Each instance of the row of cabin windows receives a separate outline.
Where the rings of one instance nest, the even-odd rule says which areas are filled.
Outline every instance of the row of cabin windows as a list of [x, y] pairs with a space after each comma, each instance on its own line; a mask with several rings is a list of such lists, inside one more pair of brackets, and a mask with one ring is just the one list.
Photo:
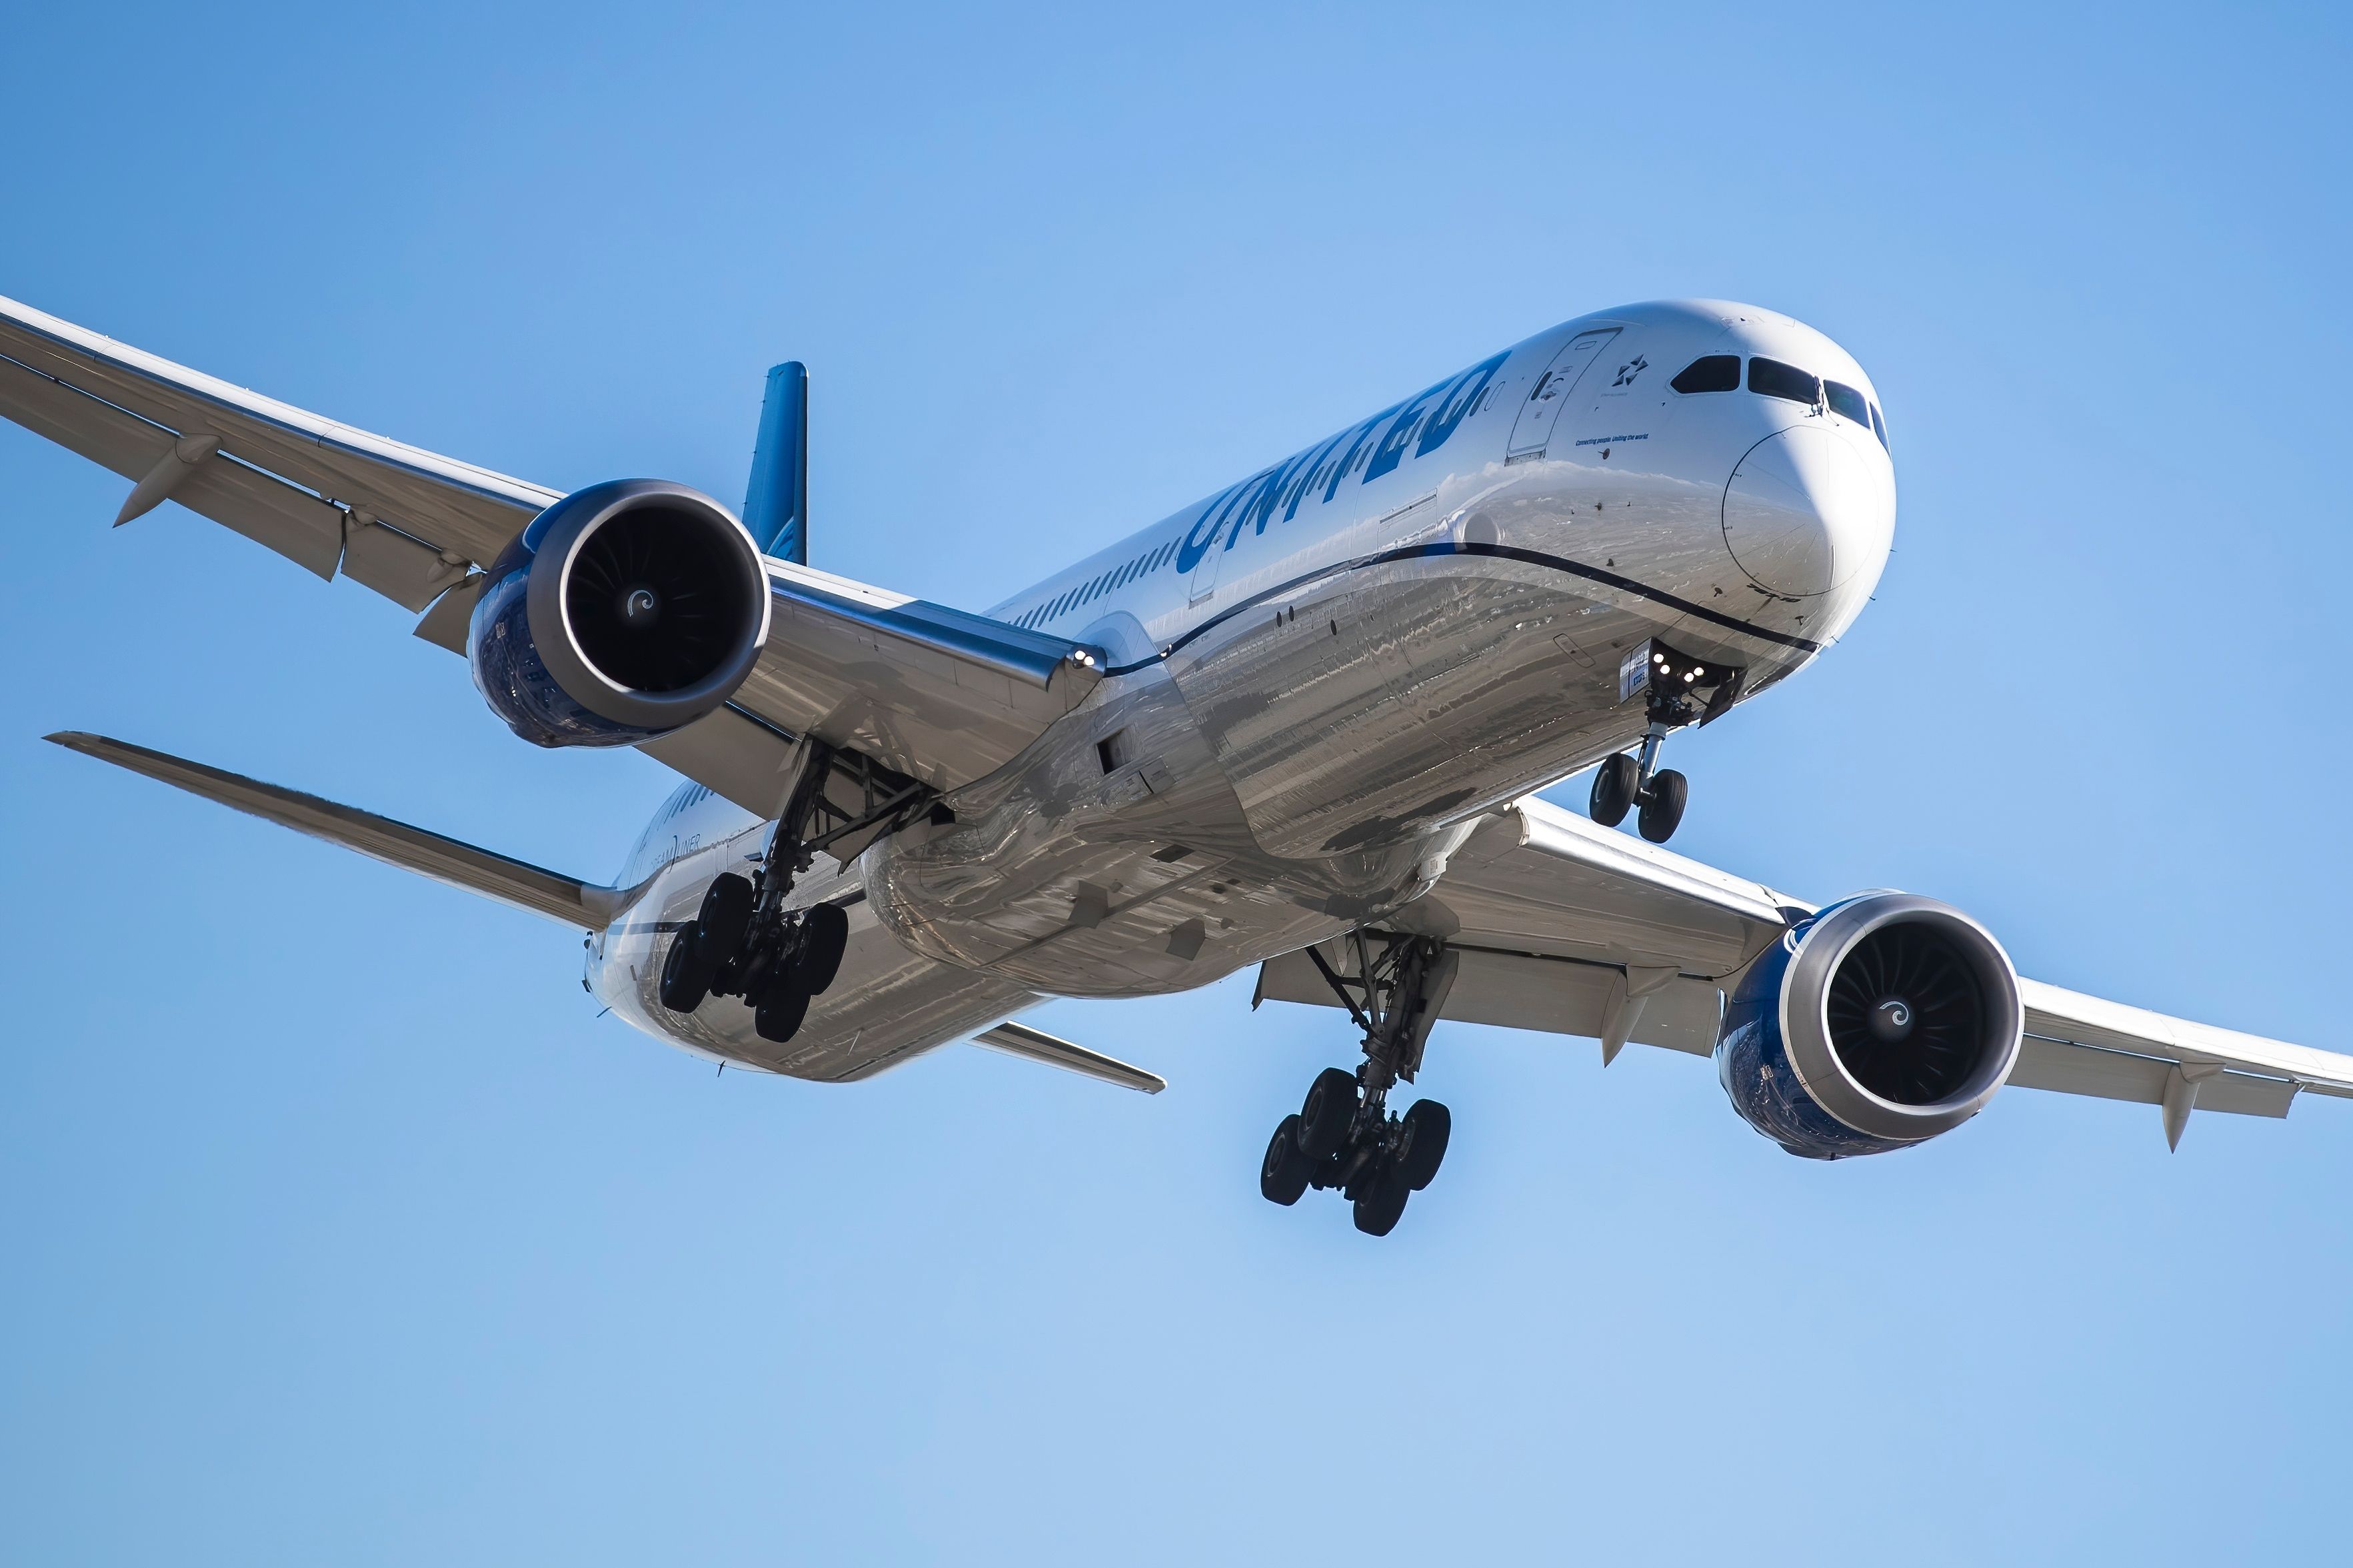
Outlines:
[[691, 784], [681, 787], [666, 808], [643, 831], [631, 853], [630, 865], [638, 864], [659, 830], [691, 808], [712, 797], [714, 792], [707, 786]]
[[[1871, 430], [1884, 448], [1890, 443], [1881, 411], [1858, 389], [1836, 381], [1820, 377], [1788, 363], [1756, 355], [1747, 363], [1747, 387], [1753, 393], [1815, 405], [1827, 405], [1830, 410]], [[1737, 354], [1715, 354], [1698, 358], [1671, 380], [1670, 386], [1680, 394], [1730, 392], [1740, 388], [1742, 362]]]
[[[1013, 621], [1018, 626], [1034, 627], [1157, 568], [1175, 553], [1179, 542], [1172, 541], [1154, 552], [1066, 594]], [[1350, 448], [1324, 460], [1290, 484], [1274, 504], [1286, 509], [1295, 507], [1300, 498], [1320, 487], [1328, 488], [1342, 479], [1366, 467], [1374, 453], [1374, 444], [1360, 438]], [[1400, 449], [1417, 440], [1430, 419], [1440, 411], [1434, 407], [1419, 413], [1402, 436], [1391, 436], [1382, 445]], [[1492, 387], [1459, 417], [1467, 417], [1482, 410], [1496, 395]]]
[[1013, 624], [1029, 629], [1156, 570], [1173, 557], [1182, 542], [1173, 539], [1151, 552], [1063, 594], [1016, 619]]

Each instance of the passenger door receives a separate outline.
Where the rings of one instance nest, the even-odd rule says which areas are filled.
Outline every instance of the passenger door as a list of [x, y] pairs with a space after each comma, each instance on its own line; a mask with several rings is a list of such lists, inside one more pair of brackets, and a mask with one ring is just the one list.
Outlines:
[[1620, 328], [1606, 328], [1579, 333], [1564, 346], [1522, 403], [1507, 452], [1507, 461], [1530, 459], [1543, 456], [1563, 406], [1597, 354], [1618, 335]]

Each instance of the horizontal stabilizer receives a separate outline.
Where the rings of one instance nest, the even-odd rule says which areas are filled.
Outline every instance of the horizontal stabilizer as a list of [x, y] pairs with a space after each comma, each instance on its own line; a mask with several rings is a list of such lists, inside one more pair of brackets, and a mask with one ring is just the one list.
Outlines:
[[55, 743], [393, 865], [570, 925], [594, 930], [602, 927], [627, 899], [617, 889], [579, 880], [397, 821], [110, 738], [70, 731], [45, 737]]
[[1127, 1088], [1155, 1095], [1166, 1087], [1165, 1079], [1145, 1069], [1009, 1020], [975, 1037], [973, 1043]]

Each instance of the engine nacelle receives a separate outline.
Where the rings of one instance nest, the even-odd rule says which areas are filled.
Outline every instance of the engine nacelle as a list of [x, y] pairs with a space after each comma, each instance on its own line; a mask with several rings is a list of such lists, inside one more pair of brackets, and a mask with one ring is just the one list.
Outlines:
[[1743, 1120], [1795, 1155], [1830, 1160], [1907, 1147], [1948, 1131], [1980, 1110], [2010, 1078], [2020, 1050], [2023, 1019], [2016, 973], [2004, 950], [1982, 926], [1947, 905], [1914, 895], [1875, 892], [1835, 904], [1792, 931], [1752, 964], [1727, 1003], [1715, 1050], [1720, 1079]]
[[596, 484], [559, 500], [537, 516], [491, 567], [471, 615], [468, 650], [476, 684], [492, 709], [522, 738], [541, 746], [629, 745], [678, 729], [718, 709], [747, 678], [765, 641], [770, 619], [769, 587], [758, 549], [744, 528], [715, 500], [685, 486], [641, 479]]

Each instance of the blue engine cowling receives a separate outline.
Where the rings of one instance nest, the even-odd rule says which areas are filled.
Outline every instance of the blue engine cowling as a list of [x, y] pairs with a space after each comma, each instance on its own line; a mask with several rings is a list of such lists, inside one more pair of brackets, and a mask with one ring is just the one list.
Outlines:
[[758, 549], [744, 527], [715, 500], [686, 486], [641, 479], [604, 482], [564, 498], [537, 516], [491, 566], [470, 617], [468, 650], [475, 682], [491, 708], [523, 739], [548, 747], [630, 745], [681, 728], [719, 708], [749, 676], [768, 635], [771, 595]]
[[1974, 1116], [2008, 1080], [2019, 1055], [2023, 1020], [2016, 973], [2005, 952], [1986, 929], [1947, 904], [1908, 894], [1873, 892], [1833, 905], [1795, 928], [1752, 963], [1728, 999], [1715, 1053], [1722, 1084], [1743, 1120], [1793, 1154], [1823, 1160], [1881, 1152], [1922, 1142]]

